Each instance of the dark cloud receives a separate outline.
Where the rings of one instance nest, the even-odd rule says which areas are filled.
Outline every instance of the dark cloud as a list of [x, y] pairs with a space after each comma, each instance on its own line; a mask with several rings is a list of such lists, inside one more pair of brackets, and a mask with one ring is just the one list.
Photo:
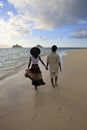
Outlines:
[[15, 0], [9, 0], [9, 2], [13, 3], [16, 8], [20, 10], [19, 12], [23, 13], [28, 19], [26, 20], [29, 20], [35, 23], [35, 28], [42, 29], [54, 29], [54, 28], [63, 26], [67, 25], [71, 25], [78, 24], [81, 20], [86, 21], [87, 19], [87, 0], [31, 0], [33, 1], [29, 0], [25, 0], [24, 2], [18, 1], [15, 2]]
[[[73, 4], [70, 6], [69, 14], [71, 14], [71, 16], [75, 17], [73, 18], [82, 19], [87, 19], [87, 12], [86, 14], [87, 10], [87, 0], [75, 0], [76, 1], [71, 3]], [[73, 1], [74, 1], [74, 0], [73, 0]]]

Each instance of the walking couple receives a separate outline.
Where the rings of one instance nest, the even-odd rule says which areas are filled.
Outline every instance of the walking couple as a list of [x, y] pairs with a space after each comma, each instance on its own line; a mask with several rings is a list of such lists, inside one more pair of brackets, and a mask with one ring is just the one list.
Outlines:
[[41, 85], [45, 85], [45, 82], [43, 80], [41, 71], [39, 67], [38, 62], [39, 61], [43, 64], [47, 71], [48, 69], [48, 65], [49, 67], [50, 73], [51, 83], [54, 88], [56, 84], [57, 86], [58, 75], [59, 67], [61, 72], [62, 69], [61, 68], [60, 58], [58, 54], [56, 53], [57, 49], [57, 46], [55, 45], [53, 45], [51, 49], [52, 51], [47, 57], [47, 62], [45, 66], [45, 64], [41, 58], [40, 55], [41, 52], [39, 48], [35, 47], [31, 48], [30, 53], [31, 55], [29, 59], [28, 69], [26, 70], [25, 77], [29, 77], [32, 81], [32, 85], [36, 86], [35, 87], [35, 90], [37, 90], [37, 87]]

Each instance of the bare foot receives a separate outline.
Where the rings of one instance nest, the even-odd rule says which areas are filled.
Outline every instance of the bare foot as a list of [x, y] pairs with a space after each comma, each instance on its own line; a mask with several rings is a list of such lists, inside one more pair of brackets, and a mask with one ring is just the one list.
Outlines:
[[53, 85], [52, 83], [53, 89], [55, 87], [54, 83]]
[[37, 90], [37, 86], [35, 86], [35, 90]]
[[55, 86], [58, 86], [57, 82], [56, 84], [55, 82]]

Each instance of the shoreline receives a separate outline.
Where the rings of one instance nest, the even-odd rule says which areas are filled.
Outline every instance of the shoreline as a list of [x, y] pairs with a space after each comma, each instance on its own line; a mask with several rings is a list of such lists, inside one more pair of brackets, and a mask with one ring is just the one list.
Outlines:
[[[27, 58], [28, 60], [26, 61], [26, 63], [22, 63], [20, 66], [15, 66], [15, 64], [13, 66], [10, 66], [11, 68], [9, 70], [5, 70], [3, 69], [3, 71], [2, 70], [0, 70], [0, 73], [1, 75], [0, 75], [0, 81], [4, 80], [5, 79], [11, 76], [17, 74], [19, 72], [24, 69], [27, 68], [28, 64], [29, 61], [28, 60], [29, 60], [29, 58]], [[48, 54], [51, 53], [49, 51], [45, 53], [45, 52], [40, 55], [43, 60], [44, 57], [47, 57]], [[61, 59], [64, 55], [66, 55], [66, 54], [64, 50], [63, 52], [60, 52]], [[8, 67], [9, 67], [9, 66]], [[3, 67], [4, 68], [4, 67]], [[12, 67], [13, 67], [13, 68]]]
[[[40, 66], [45, 83], [46, 81], [46, 85], [38, 87], [37, 93], [34, 89], [34, 88], [31, 83], [30, 79], [24, 77], [25, 70], [22, 70], [16, 74], [13, 75], [0, 82], [0, 129], [3, 130], [33, 130], [63, 130], [86, 130], [87, 128], [87, 114], [86, 116], [87, 110], [87, 101], [86, 103], [87, 95], [87, 62], [85, 58], [87, 55], [87, 49], [83, 50], [79, 49], [81, 50], [69, 50], [67, 51], [68, 55], [63, 57], [62, 72], [59, 73], [59, 77], [58, 84], [59, 85], [54, 88], [52, 87], [50, 81], [50, 76], [49, 71], [45, 70], [44, 66], [41, 63]], [[46, 63], [46, 55], [42, 58], [45, 63]]]
[[[14, 62], [14, 64], [10, 66], [10, 64], [8, 67], [8, 63], [6, 68], [6, 66], [2, 66], [7, 63], [3, 63], [4, 64], [0, 63], [2, 64], [0, 70], [0, 81], [4, 80], [5, 78], [9, 78], [8, 77], [18, 73], [18, 72], [22, 70], [27, 66], [28, 62], [28, 60], [27, 62], [28, 58], [27, 59], [26, 61], [26, 57], [25, 56], [25, 60], [20, 62], [19, 60], [20, 63], [16, 65]], [[59, 48], [60, 49], [56, 52], [60, 55], [61, 60], [63, 57], [64, 56], [68, 54], [66, 52], [69, 50], [74, 50], [72, 49], [77, 50], [80, 48]], [[45, 50], [45, 52], [42, 51], [41, 57], [43, 58], [43, 57], [48, 55], [51, 51], [51, 47], [49, 51]], [[82, 48], [80, 49], [84, 50], [84, 48]], [[8, 49], [10, 49], [9, 47]]]

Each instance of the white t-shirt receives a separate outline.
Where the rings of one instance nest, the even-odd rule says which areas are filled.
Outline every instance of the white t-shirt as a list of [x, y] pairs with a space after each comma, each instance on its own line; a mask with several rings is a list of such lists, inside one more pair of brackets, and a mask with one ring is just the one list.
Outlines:
[[40, 57], [34, 58], [32, 55], [31, 58], [32, 64], [38, 64], [39, 58]]

